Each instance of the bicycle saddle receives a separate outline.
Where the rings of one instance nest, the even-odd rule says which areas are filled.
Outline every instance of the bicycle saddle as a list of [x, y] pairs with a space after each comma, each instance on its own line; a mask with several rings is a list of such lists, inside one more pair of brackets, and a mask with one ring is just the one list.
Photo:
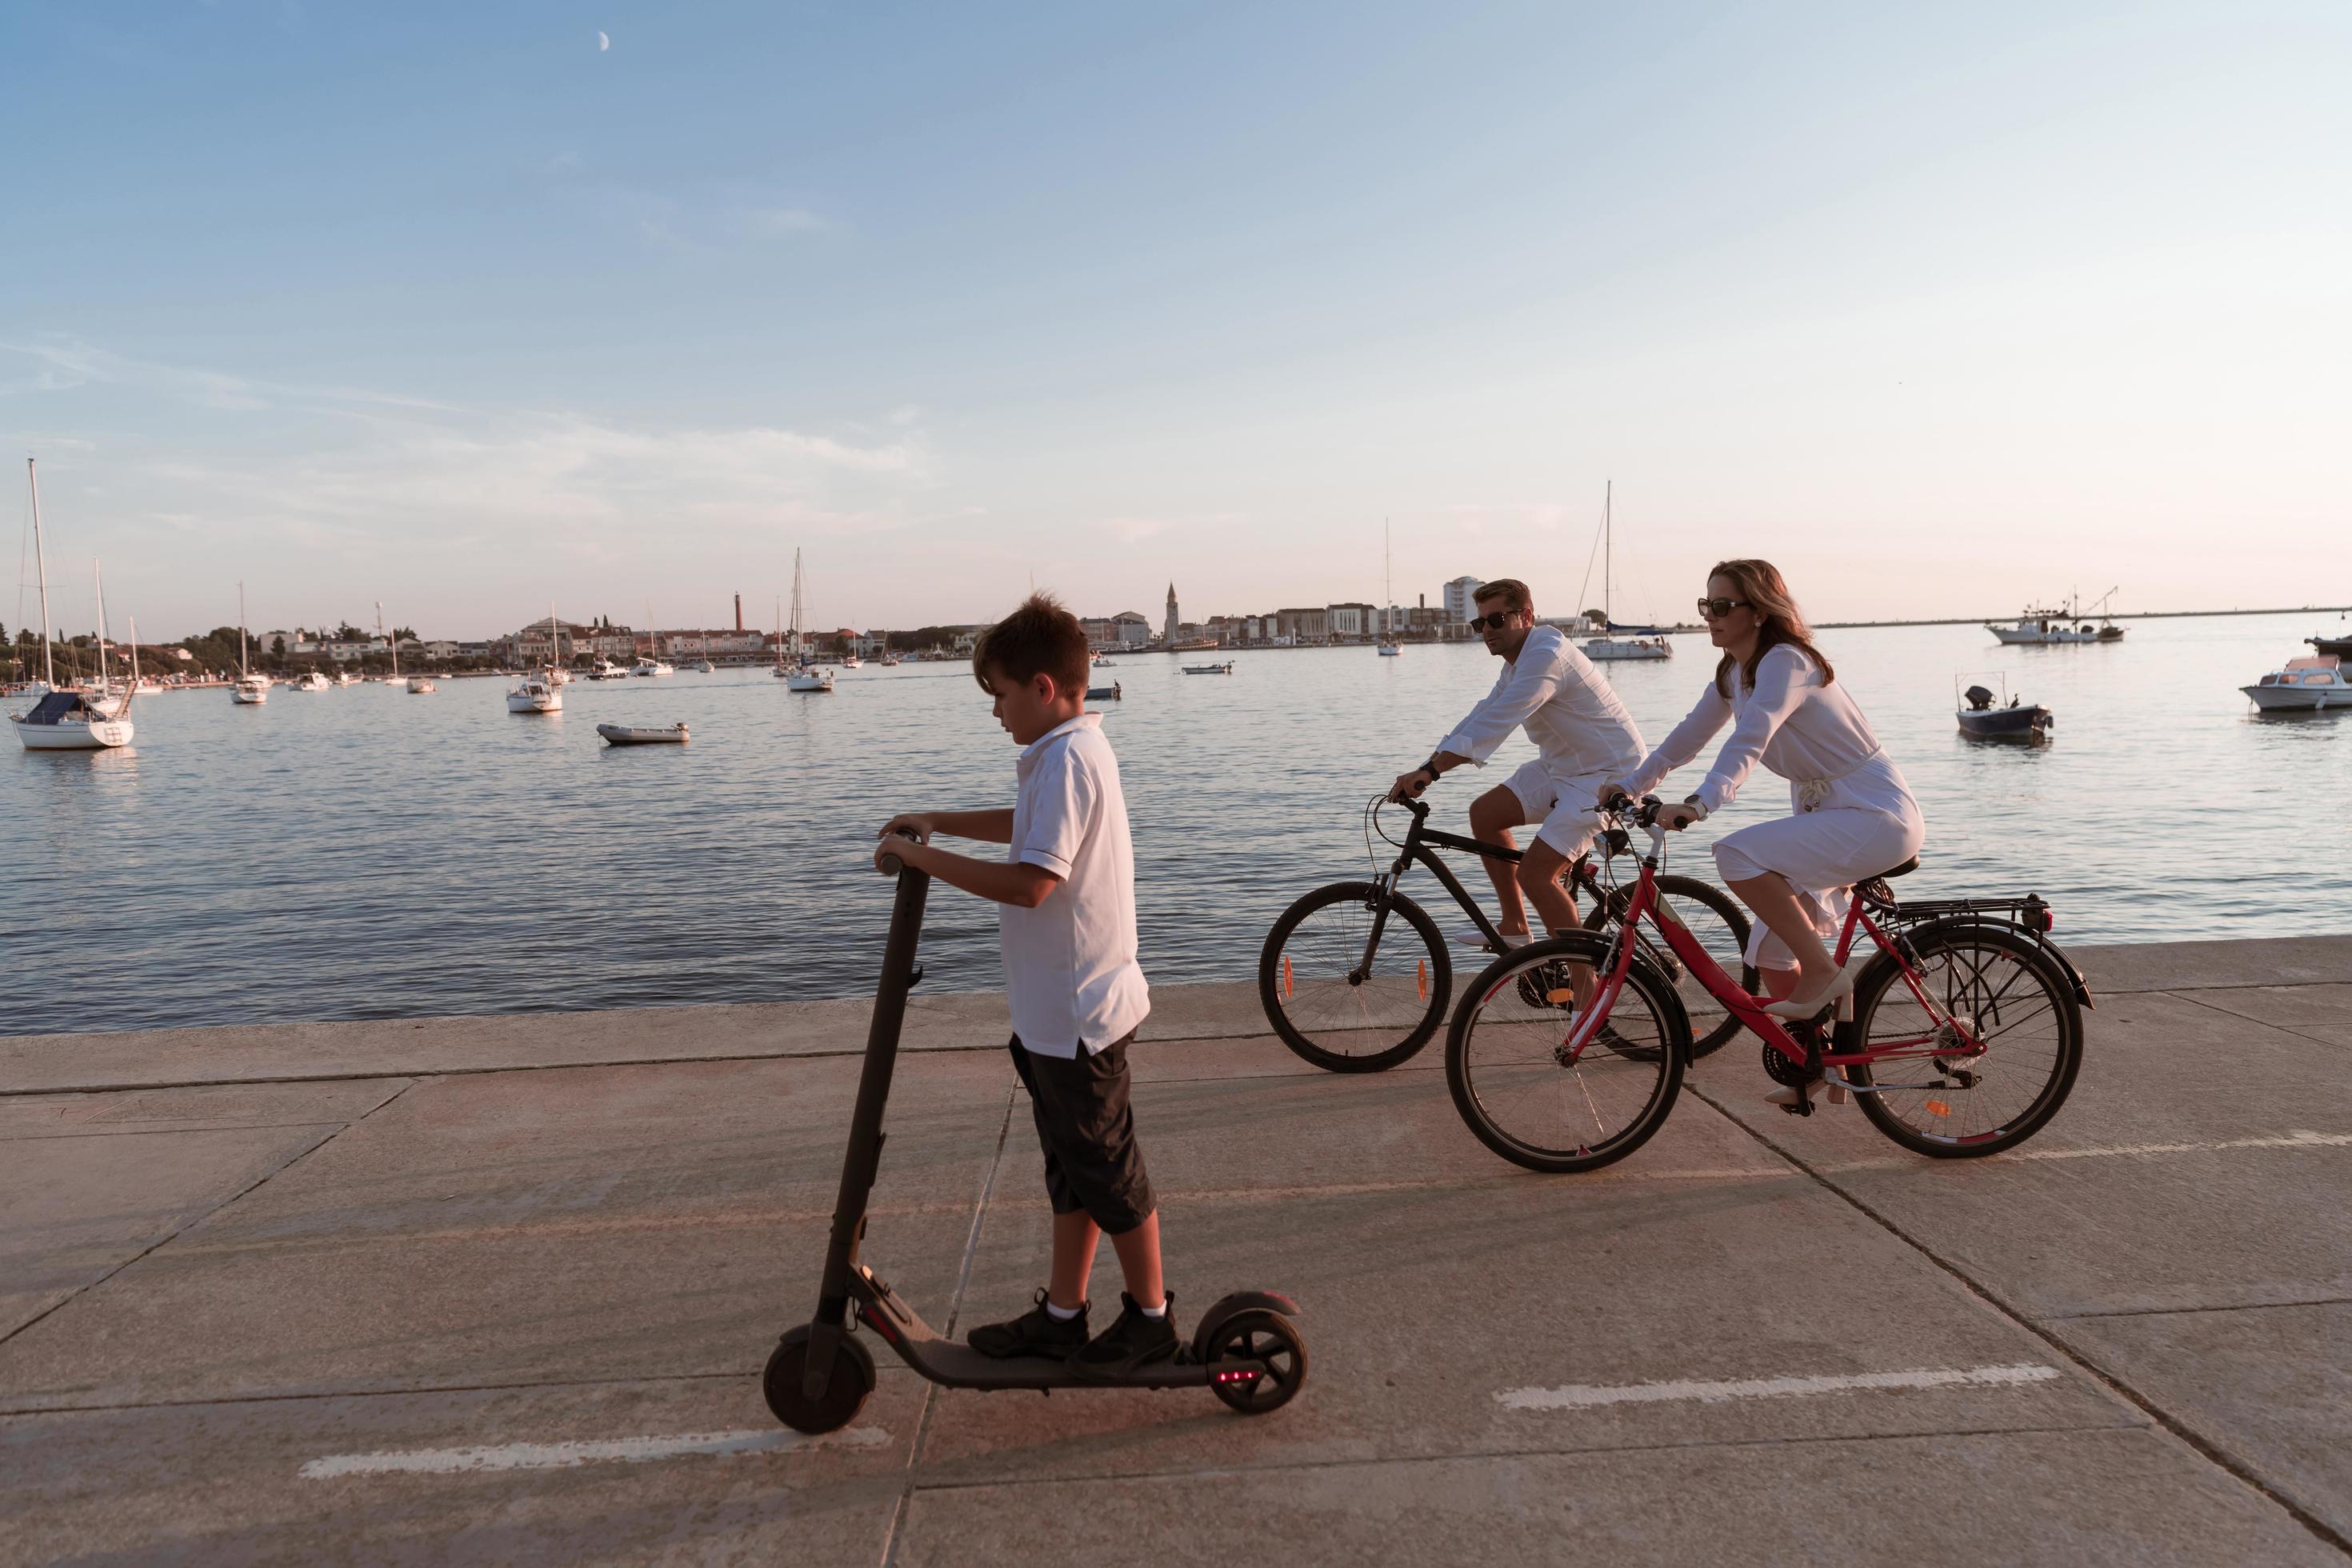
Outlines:
[[1902, 877], [1917, 868], [1919, 864], [1918, 857], [1915, 855], [1897, 866], [1881, 872], [1869, 880], [1889, 879]]

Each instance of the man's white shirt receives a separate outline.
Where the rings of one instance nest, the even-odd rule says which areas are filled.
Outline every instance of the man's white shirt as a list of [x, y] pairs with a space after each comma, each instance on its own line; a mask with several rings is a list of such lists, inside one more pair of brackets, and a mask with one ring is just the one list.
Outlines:
[[1642, 763], [1645, 749], [1633, 719], [1606, 680], [1558, 626], [1538, 626], [1530, 631], [1516, 658], [1507, 662], [1486, 697], [1436, 748], [1482, 765], [1514, 731], [1523, 728], [1540, 753], [1545, 772], [1559, 783], [1596, 775], [1626, 776]]
[[1000, 905], [1000, 940], [1014, 1032], [1032, 1053], [1066, 1058], [1097, 1052], [1137, 1027], [1150, 1011], [1148, 984], [1139, 965], [1129, 828], [1116, 755], [1099, 730], [1101, 715], [1085, 712], [1024, 748], [1016, 764], [1019, 785], [1007, 861], [1041, 867], [1063, 880], [1038, 908]]

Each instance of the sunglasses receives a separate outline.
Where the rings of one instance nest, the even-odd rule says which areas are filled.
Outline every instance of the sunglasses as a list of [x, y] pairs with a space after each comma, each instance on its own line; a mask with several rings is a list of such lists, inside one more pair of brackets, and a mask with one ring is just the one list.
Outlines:
[[1483, 616], [1474, 616], [1467, 623], [1472, 628], [1480, 630], [1490, 629], [1500, 630], [1506, 627], [1516, 612], [1508, 611], [1500, 611]]
[[1748, 607], [1750, 602], [1727, 597], [1702, 597], [1696, 601], [1698, 611], [1704, 618], [1718, 618], [1727, 615], [1734, 607]]

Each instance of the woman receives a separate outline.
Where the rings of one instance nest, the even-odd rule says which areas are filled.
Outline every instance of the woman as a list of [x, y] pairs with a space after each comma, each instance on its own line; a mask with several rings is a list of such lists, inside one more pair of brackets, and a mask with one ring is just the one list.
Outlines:
[[[1809, 1019], [1849, 993], [1860, 962], [1838, 968], [1823, 942], [1839, 929], [1846, 888], [1897, 866], [1918, 852], [1925, 839], [1924, 819], [1901, 773], [1881, 750], [1874, 731], [1818, 648], [1780, 572], [1766, 561], [1739, 558], [1717, 564], [1699, 606], [1720, 658], [1713, 680], [1690, 713], [1621, 787], [1638, 798], [1691, 759], [1729, 720], [1734, 731], [1696, 793], [1657, 814], [1662, 826], [1680, 829], [1730, 804], [1757, 763], [1789, 781], [1796, 816], [1741, 828], [1715, 843], [1714, 851], [1722, 879], [1761, 921], [1750, 939], [1748, 959], [1763, 972], [1773, 1016]], [[1807, 1091], [1787, 1088], [1769, 1097], [1776, 1103], [1795, 1104]]]

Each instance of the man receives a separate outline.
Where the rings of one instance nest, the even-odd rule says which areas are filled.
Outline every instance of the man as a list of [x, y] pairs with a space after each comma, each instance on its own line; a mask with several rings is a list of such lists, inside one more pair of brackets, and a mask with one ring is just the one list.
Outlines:
[[[1540, 825], [1515, 872], [1507, 860], [1485, 861], [1503, 910], [1498, 928], [1512, 947], [1530, 940], [1522, 890], [1551, 933], [1578, 927], [1572, 899], [1560, 881], [1561, 873], [1591, 847], [1598, 826], [1591, 815], [1601, 788], [1646, 754], [1639, 730], [1612, 689], [1559, 628], [1538, 625], [1529, 588], [1518, 580], [1503, 578], [1476, 590], [1472, 624], [1505, 666], [1492, 690], [1420, 766], [1398, 777], [1389, 798], [1418, 797], [1435, 778], [1466, 763], [1480, 766], [1514, 731], [1523, 729], [1539, 753], [1472, 804], [1472, 834], [1482, 842], [1516, 849], [1513, 826]], [[1486, 938], [1473, 927], [1456, 940], [1481, 946]]]

